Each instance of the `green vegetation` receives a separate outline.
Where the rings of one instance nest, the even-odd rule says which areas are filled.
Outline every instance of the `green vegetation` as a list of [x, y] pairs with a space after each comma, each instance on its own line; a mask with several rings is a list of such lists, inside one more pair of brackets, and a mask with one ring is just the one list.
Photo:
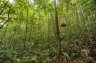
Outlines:
[[96, 63], [93, 61], [96, 61], [96, 0], [0, 0], [0, 63], [70, 63], [68, 62], [73, 63]]

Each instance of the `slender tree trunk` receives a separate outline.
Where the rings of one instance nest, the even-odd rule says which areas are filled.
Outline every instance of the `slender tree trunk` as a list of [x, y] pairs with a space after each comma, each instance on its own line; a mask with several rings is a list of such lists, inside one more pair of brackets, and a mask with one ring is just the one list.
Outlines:
[[56, 0], [54, 0], [55, 12], [55, 16], [56, 28], [56, 38], [58, 46], [57, 50], [58, 54], [57, 58], [58, 60], [58, 62], [56, 63], [60, 63], [60, 59], [61, 51], [61, 45], [60, 38], [60, 34], [58, 22], [58, 14], [57, 9]]
[[25, 51], [27, 48], [26, 44], [27, 40], [27, 36], [28, 30], [28, 6], [26, 12], [27, 13], [26, 20], [26, 25], [25, 36], [24, 48]]

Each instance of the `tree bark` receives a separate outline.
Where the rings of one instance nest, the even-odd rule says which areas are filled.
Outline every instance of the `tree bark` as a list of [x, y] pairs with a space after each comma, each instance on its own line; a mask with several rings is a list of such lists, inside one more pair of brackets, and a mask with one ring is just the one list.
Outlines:
[[57, 57], [58, 63], [60, 63], [59, 59], [60, 61], [61, 52], [61, 48], [60, 35], [59, 27], [58, 18], [58, 14], [57, 9], [56, 0], [54, 0], [54, 5], [55, 9], [54, 7], [55, 13], [55, 17], [56, 29], [56, 38], [58, 49], [57, 47], [58, 56]]

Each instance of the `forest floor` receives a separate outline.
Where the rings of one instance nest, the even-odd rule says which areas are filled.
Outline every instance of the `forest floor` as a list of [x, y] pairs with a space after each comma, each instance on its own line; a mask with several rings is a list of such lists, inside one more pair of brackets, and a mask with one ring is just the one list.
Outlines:
[[88, 58], [77, 58], [70, 61], [68, 62], [71, 63], [96, 63], [96, 58], [90, 57], [86, 57]]

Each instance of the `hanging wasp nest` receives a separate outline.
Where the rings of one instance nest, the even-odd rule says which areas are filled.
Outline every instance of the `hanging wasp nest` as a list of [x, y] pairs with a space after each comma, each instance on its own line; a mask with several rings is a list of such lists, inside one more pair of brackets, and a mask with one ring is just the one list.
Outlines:
[[60, 18], [60, 26], [62, 27], [66, 27], [66, 21], [65, 17], [61, 17], [63, 18]]

